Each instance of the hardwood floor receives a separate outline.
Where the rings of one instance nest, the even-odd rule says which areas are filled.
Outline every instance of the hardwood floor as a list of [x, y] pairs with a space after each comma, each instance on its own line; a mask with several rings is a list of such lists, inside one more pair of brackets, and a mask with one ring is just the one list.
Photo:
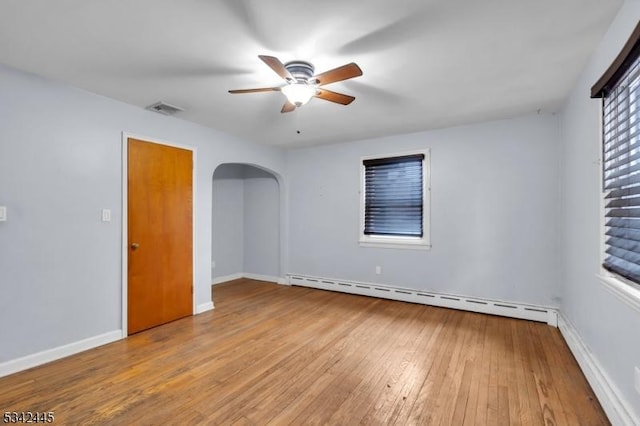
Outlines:
[[216, 310], [182, 319], [90, 351], [0, 379], [0, 411], [54, 411], [56, 423], [65, 424], [293, 424], [351, 424], [482, 425], [517, 424], [599, 425], [610, 424], [557, 329], [545, 324], [298, 287], [289, 287], [243, 279], [214, 287]]

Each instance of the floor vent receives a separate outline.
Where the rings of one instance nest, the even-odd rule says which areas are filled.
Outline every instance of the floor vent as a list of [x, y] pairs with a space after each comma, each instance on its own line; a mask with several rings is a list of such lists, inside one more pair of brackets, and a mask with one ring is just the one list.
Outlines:
[[289, 284], [294, 285], [341, 292], [382, 298], [449, 308], [530, 320], [548, 323], [557, 328], [557, 311], [553, 308], [502, 301], [426, 292], [409, 289], [358, 282], [314, 277], [299, 275], [288, 275]]

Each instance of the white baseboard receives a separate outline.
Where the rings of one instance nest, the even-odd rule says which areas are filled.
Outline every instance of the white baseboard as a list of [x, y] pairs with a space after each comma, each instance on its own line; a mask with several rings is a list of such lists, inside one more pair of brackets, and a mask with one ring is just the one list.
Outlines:
[[559, 329], [603, 408], [609, 419], [614, 426], [619, 425], [640, 425], [640, 420], [615, 385], [609, 378], [589, 349], [586, 345], [573, 325], [561, 314], [559, 322]]
[[[116, 330], [65, 345], [15, 359], [0, 363], [0, 377], [2, 377], [50, 362], [110, 343], [122, 339], [127, 338], [127, 333], [122, 330]], [[214, 303], [211, 301], [203, 304], [197, 305], [196, 310], [196, 314], [203, 313], [214, 309]]]
[[289, 284], [321, 289], [415, 303], [456, 309], [489, 314], [544, 322], [557, 328], [557, 309], [541, 306], [457, 295], [436, 293], [432, 292], [368, 283], [292, 274], [288, 274]]
[[265, 281], [277, 283], [283, 285], [289, 285], [288, 278], [258, 274], [248, 273], [244, 273], [239, 273], [218, 277], [213, 279], [212, 284], [213, 285], [221, 284], [222, 283], [239, 279], [246, 278], [261, 281]]
[[6, 376], [14, 373], [34, 367], [53, 361], [106, 344], [122, 339], [123, 334], [122, 330], [115, 330], [106, 333], [61, 346], [5, 362], [0, 364], [0, 377]]
[[290, 283], [288, 278], [287, 277], [283, 278], [279, 277], [277, 283], [281, 285], [285, 285], [290, 286]]
[[214, 305], [213, 301], [211, 301], [206, 303], [197, 305], [196, 308], [196, 315], [199, 314], [209, 311], [214, 309]]
[[271, 282], [276, 283], [280, 283], [278, 282], [282, 279], [281, 277], [264, 275], [259, 274], [247, 273], [243, 273], [243, 277], [246, 278], [254, 280]]
[[224, 276], [214, 278], [212, 282], [212, 285], [216, 285], [222, 283], [239, 279], [244, 278], [244, 274], [242, 273], [235, 273], [237, 274], [232, 274]]

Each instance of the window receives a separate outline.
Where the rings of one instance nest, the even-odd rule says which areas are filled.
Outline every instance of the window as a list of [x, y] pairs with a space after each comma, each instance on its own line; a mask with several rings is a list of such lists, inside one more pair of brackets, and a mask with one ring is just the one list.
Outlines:
[[621, 53], [604, 75], [592, 89], [592, 97], [602, 98], [603, 187], [604, 197], [605, 252], [603, 266], [606, 270], [636, 283], [640, 283], [640, 42], [640, 24]]
[[423, 151], [415, 153], [362, 159], [362, 202], [360, 243], [364, 246], [379, 246], [403, 248], [428, 248], [429, 241], [428, 234], [428, 178], [429, 151]]

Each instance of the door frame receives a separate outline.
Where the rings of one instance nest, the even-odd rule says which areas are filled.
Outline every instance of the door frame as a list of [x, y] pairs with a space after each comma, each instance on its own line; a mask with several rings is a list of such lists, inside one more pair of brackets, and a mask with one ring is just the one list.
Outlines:
[[197, 248], [196, 217], [197, 183], [196, 175], [197, 169], [197, 147], [172, 142], [153, 137], [144, 136], [122, 131], [122, 209], [121, 213], [122, 221], [121, 247], [122, 253], [122, 267], [121, 271], [122, 289], [122, 338], [128, 337], [128, 227], [128, 141], [131, 138], [151, 143], [189, 150], [192, 154], [192, 265], [192, 315], [196, 314], [196, 246]]

